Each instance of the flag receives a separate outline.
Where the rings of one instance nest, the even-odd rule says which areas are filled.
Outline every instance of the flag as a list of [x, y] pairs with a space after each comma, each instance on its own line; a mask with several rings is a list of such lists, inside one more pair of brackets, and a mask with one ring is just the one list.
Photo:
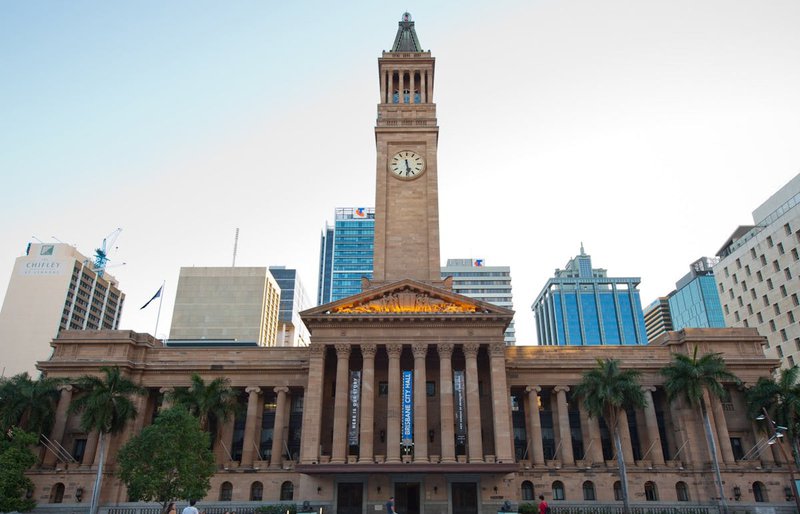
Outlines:
[[145, 308], [154, 300], [160, 297], [161, 296], [164, 285], [162, 283], [162, 285], [149, 301], [145, 303], [140, 309], [141, 310]]

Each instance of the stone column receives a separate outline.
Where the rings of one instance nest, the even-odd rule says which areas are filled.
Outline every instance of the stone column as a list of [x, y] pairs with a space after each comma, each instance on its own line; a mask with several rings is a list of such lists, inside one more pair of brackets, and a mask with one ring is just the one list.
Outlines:
[[446, 463], [451, 463], [456, 461], [455, 454], [454, 409], [452, 360], [452, 354], [454, 346], [452, 343], [442, 343], [437, 346], [439, 357], [440, 372], [439, 373], [440, 389], [441, 449], [441, 462]]
[[161, 405], [159, 410], [166, 410], [172, 407], [172, 403], [169, 398], [174, 391], [174, 387], [162, 387], [158, 390], [162, 395], [162, 400]]
[[[427, 410], [426, 375], [426, 359], [428, 347], [427, 343], [415, 343], [411, 346], [414, 358], [414, 385], [413, 389], [414, 395], [414, 403], [413, 407], [414, 417], [414, 462], [428, 462], [428, 433]], [[413, 85], [413, 71], [412, 73], [412, 87]]]
[[529, 442], [532, 461], [534, 465], [544, 465], [544, 459], [542, 435], [541, 422], [538, 392], [542, 391], [540, 386], [529, 386], [525, 388], [528, 395], [528, 399], [531, 433], [529, 436]]
[[348, 393], [349, 389], [349, 358], [351, 351], [351, 346], [347, 344], [335, 344], [337, 359], [336, 386], [334, 405], [334, 418], [331, 463], [345, 463], [348, 451], [347, 422], [347, 410], [349, 397]]
[[302, 440], [300, 460], [302, 464], [311, 464], [319, 462], [321, 424], [322, 412], [322, 402], [324, 371], [325, 344], [310, 343], [309, 348], [309, 363], [308, 382], [304, 397], [302, 427]]
[[87, 436], [87, 440], [81, 464], [81, 466], [90, 467], [92, 466], [95, 460], [95, 454], [100, 452], [97, 452], [97, 447], [99, 438], [97, 430], [92, 430]]
[[231, 415], [228, 420], [221, 424], [219, 428], [220, 433], [219, 444], [215, 449], [215, 459], [217, 463], [224, 465], [225, 463], [233, 460], [230, 453], [235, 423], [235, 416]]
[[463, 345], [463, 349], [466, 359], [466, 373], [465, 382], [467, 402], [467, 412], [468, 452], [469, 462], [483, 462], [482, 434], [479, 389], [479, 378], [477, 364], [477, 355], [479, 348], [479, 344], [475, 343], [468, 343]]
[[381, 103], [387, 103], [387, 72], [388, 71], [384, 70], [381, 75], [381, 85], [380, 83], [381, 91]]
[[374, 383], [375, 367], [374, 365], [377, 348], [376, 344], [360, 344], [363, 364], [362, 365], [361, 402], [359, 452], [359, 463], [374, 463], [374, 406], [375, 398]]
[[387, 352], [389, 357], [387, 410], [386, 463], [397, 463], [401, 462], [400, 455], [400, 438], [401, 424], [400, 420], [401, 398], [401, 387], [400, 356], [402, 352], [402, 344], [387, 344]]
[[582, 418], [585, 418], [585, 423], [591, 446], [587, 454], [584, 458], [589, 460], [593, 463], [603, 463], [604, 459], [602, 445], [602, 441], [598, 418], [590, 416], [583, 406], [584, 405], [579, 405]]
[[421, 94], [421, 99], [422, 103], [427, 103], [427, 70], [421, 70], [420, 75], [421, 73], [421, 84], [420, 88]]
[[261, 387], [253, 386], [245, 388], [245, 392], [249, 394], [244, 434], [243, 443], [241, 466], [247, 468], [252, 468], [254, 460], [254, 455], [255, 443], [258, 425], [258, 416], [259, 398], [261, 394]]
[[395, 70], [388, 70], [388, 99], [387, 103], [393, 103], [394, 101], [393, 95], [394, 91], [394, 76]]
[[658, 426], [656, 412], [654, 403], [653, 394], [656, 388], [652, 386], [643, 387], [647, 404], [644, 409], [645, 419], [650, 447], [650, 460], [657, 465], [664, 465], [664, 458]]
[[279, 469], [282, 467], [283, 437], [284, 426], [286, 421], [287, 399], [289, 391], [288, 387], [283, 386], [274, 388], [274, 392], [277, 393], [277, 399], [276, 410], [273, 429], [273, 438], [271, 450], [271, 456], [269, 466], [270, 468]]
[[620, 435], [623, 451], [623, 457], [626, 463], [634, 463], [633, 453], [627, 414], [625, 410], [621, 410], [618, 419], [618, 428]]
[[494, 342], [489, 345], [491, 377], [491, 386], [493, 409], [492, 415], [494, 423], [495, 453], [497, 463], [514, 463], [513, 431], [511, 426], [510, 405], [510, 396], [506, 378], [505, 357], [505, 344], [501, 342]]
[[[62, 444], [65, 431], [68, 414], [68, 409], [71, 403], [74, 386], [67, 384], [58, 385], [60, 395], [55, 414], [55, 421], [49, 437], [51, 442], [57, 447]], [[48, 467], [53, 467], [58, 460], [56, 454], [48, 449], [44, 455], [43, 466]]]
[[[735, 460], [732, 449], [724, 411], [720, 399], [716, 397], [710, 399], [710, 404], [712, 408], [714, 416], [715, 427], [721, 455], [723, 462], [727, 464], [734, 464]], [[707, 391], [703, 394], [707, 399], [709, 396]]]
[[571, 432], [566, 394], [569, 390], [569, 386], [557, 386], [553, 389], [557, 394], [557, 402], [560, 444], [560, 458], [562, 465], [574, 465], [574, 457], [571, 436]]

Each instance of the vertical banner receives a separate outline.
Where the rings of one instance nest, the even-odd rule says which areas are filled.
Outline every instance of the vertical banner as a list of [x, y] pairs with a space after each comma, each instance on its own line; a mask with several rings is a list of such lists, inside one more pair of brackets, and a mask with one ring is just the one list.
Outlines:
[[350, 405], [351, 403], [348, 437], [348, 444], [351, 446], [357, 446], [359, 443], [360, 415], [360, 397], [361, 375], [361, 371], [351, 371], [350, 376]]
[[455, 426], [456, 444], [462, 445], [466, 445], [465, 392], [465, 378], [464, 371], [454, 371], [454, 378], [453, 383], [455, 396], [454, 400], [455, 416]]
[[412, 446], [413, 442], [413, 371], [403, 371], [402, 382], [402, 386], [401, 435], [401, 444], [404, 446]]

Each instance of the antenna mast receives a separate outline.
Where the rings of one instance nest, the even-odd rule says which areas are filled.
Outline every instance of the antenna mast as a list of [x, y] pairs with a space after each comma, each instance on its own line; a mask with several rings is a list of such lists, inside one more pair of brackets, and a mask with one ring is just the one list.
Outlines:
[[233, 258], [232, 267], [235, 267], [236, 258], [237, 254], [238, 247], [239, 229], [240, 228], [236, 228], [235, 233], [234, 245], [233, 254]]

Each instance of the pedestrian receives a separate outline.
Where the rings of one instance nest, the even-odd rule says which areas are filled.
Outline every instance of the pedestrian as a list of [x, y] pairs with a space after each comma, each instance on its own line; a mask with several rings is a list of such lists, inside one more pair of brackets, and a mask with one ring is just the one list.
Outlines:
[[548, 505], [546, 501], [545, 500], [543, 495], [539, 496], [540, 501], [538, 510], [539, 514], [550, 514], [550, 510]]
[[167, 514], [177, 514], [177, 512], [176, 507], [174, 502], [170, 502], [167, 508]]
[[199, 514], [199, 510], [195, 507], [196, 501], [195, 499], [190, 499], [189, 502], [189, 506], [186, 507], [182, 510], [182, 514]]
[[396, 510], [395, 509], [395, 501], [393, 496], [388, 499], [385, 505], [386, 509], [386, 514], [397, 514]]

